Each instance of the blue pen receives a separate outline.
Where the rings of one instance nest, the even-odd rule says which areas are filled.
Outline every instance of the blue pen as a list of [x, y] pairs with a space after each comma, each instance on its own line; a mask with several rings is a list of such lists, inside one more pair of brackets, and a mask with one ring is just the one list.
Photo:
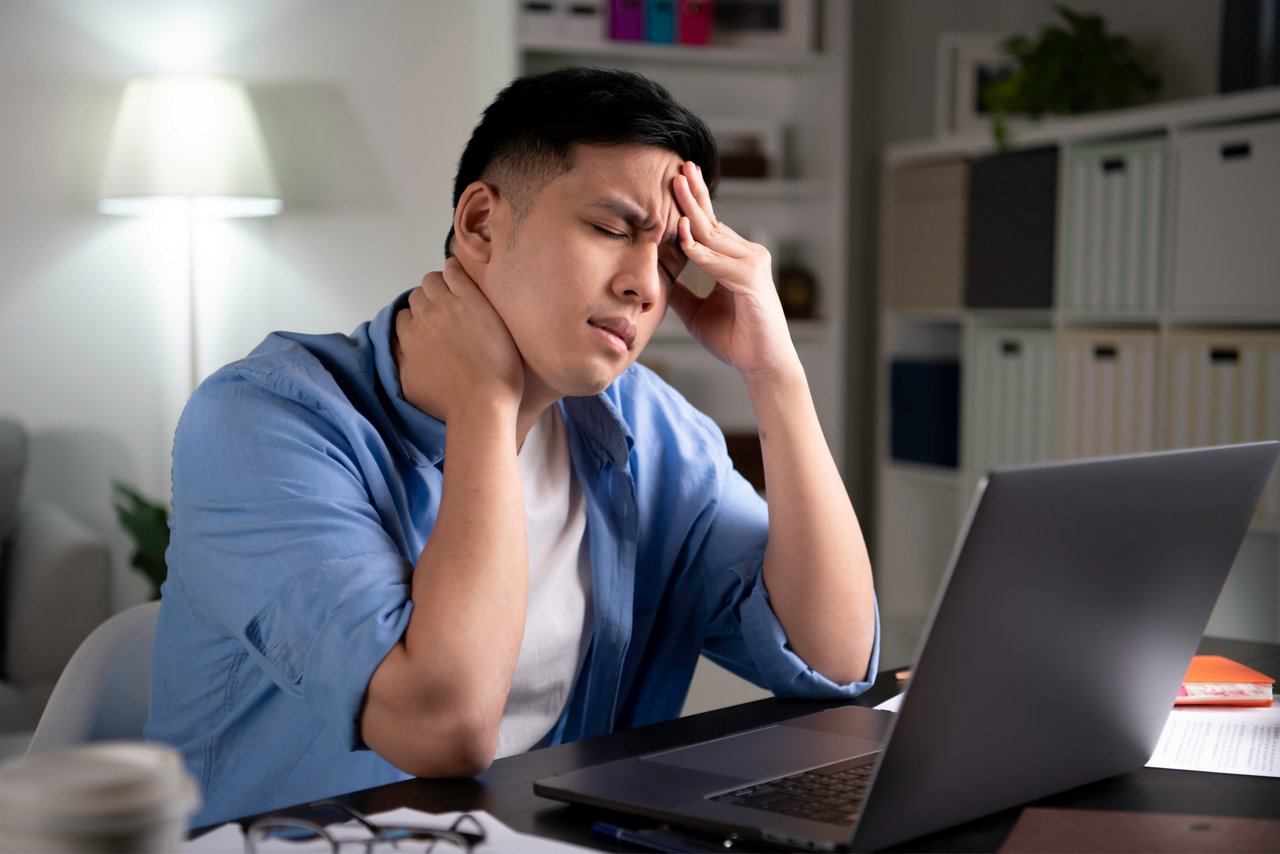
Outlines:
[[614, 826], [604, 822], [595, 822], [592, 826], [593, 832], [603, 837], [620, 841], [651, 851], [670, 852], [678, 852], [678, 854], [695, 854], [715, 850], [691, 840], [687, 842], [672, 835], [661, 831], [634, 831]]

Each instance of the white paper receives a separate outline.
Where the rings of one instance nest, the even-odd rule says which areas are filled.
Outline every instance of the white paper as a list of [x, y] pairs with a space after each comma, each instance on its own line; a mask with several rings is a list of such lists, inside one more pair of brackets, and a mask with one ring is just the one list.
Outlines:
[[244, 854], [245, 849], [244, 836], [238, 824], [229, 822], [203, 835], [199, 839], [185, 841], [180, 849], [184, 854]]
[[1269, 707], [1221, 707], [1175, 708], [1170, 714], [1156, 749], [1148, 763], [1148, 767], [1276, 777], [1280, 777], [1280, 707], [1274, 703]]
[[[487, 841], [473, 850], [480, 852], [587, 852], [587, 849], [550, 839], [517, 832], [512, 829], [487, 812], [478, 810], [468, 813], [478, 819], [485, 831]], [[457, 812], [434, 814], [407, 808], [402, 808], [369, 816], [374, 824], [388, 825], [399, 824], [408, 826], [425, 825], [436, 827], [448, 827], [463, 813]]]
[[905, 695], [905, 691], [896, 695], [876, 706], [874, 708], [878, 710], [886, 710], [895, 713], [899, 711], [901, 703]]
[[[485, 811], [471, 811], [470, 815], [478, 820], [487, 835], [485, 843], [476, 847], [476, 852], [586, 852], [586, 849], [549, 839], [518, 833]], [[222, 826], [195, 840], [183, 843], [182, 854], [244, 854], [244, 837], [238, 824], [233, 823]], [[374, 824], [386, 826], [415, 826], [447, 828], [463, 813], [457, 812], [434, 814], [408, 808], [401, 808], [368, 816]], [[368, 839], [368, 833], [354, 822], [328, 825], [326, 829], [337, 839]], [[296, 854], [297, 845], [284, 841], [269, 841], [257, 849], [264, 854]]]

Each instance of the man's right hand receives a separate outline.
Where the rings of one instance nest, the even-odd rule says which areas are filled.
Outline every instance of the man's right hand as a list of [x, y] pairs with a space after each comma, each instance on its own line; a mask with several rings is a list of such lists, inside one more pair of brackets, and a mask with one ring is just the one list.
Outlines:
[[451, 413], [460, 412], [473, 401], [518, 408], [523, 392], [523, 360], [504, 322], [456, 258], [447, 258], [443, 271], [426, 274], [420, 287], [410, 293], [408, 307], [397, 312], [394, 350], [405, 400], [437, 418], [449, 422]]

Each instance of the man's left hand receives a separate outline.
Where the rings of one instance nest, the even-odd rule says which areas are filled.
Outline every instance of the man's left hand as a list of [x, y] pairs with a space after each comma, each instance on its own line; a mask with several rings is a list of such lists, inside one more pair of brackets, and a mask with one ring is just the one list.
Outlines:
[[671, 295], [670, 305], [696, 339], [718, 359], [736, 368], [747, 381], [799, 368], [799, 361], [772, 277], [769, 250], [738, 235], [733, 229], [716, 218], [700, 167], [687, 161], [673, 180], [674, 196], [683, 214], [678, 223], [680, 245], [688, 259], [716, 279], [716, 285], [708, 297], [702, 300], [678, 282]]

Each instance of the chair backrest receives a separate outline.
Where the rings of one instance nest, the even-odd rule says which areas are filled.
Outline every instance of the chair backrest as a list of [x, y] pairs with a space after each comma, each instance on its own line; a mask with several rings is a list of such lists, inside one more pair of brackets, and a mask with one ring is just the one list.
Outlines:
[[142, 728], [148, 714], [153, 643], [160, 602], [147, 602], [118, 613], [97, 627], [78, 648], [59, 677], [30, 743], [28, 755], [90, 741], [142, 738]]

